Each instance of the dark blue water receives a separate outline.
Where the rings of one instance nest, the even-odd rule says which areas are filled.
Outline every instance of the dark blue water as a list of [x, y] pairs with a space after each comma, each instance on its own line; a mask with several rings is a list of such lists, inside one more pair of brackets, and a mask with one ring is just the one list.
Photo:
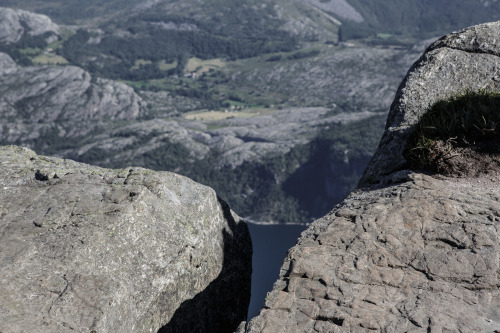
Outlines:
[[248, 315], [249, 320], [258, 314], [264, 303], [266, 295], [272, 288], [273, 283], [277, 280], [280, 268], [286, 256], [288, 249], [295, 245], [296, 241], [300, 234], [307, 226], [303, 225], [264, 225], [247, 223], [251, 234], [253, 246], [253, 258], [252, 263], [253, 265], [251, 298]]

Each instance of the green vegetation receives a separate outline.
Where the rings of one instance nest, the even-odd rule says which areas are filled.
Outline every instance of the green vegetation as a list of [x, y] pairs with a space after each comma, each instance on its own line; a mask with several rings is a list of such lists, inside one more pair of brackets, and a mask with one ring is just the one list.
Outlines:
[[[88, 40], [96, 35], [86, 30], [82, 29], [65, 41], [63, 50], [59, 53], [73, 64], [81, 66], [94, 73], [108, 78], [134, 81], [156, 79], [167, 76], [176, 75], [182, 76], [185, 71], [202, 73], [211, 69], [220, 69], [225, 64], [220, 60], [215, 62], [206, 61], [210, 59], [226, 59], [233, 60], [258, 56], [264, 54], [276, 52], [288, 52], [296, 49], [297, 41], [287, 33], [280, 31], [268, 30], [257, 38], [253, 34], [245, 35], [234, 34], [231, 30], [222, 32], [216, 29], [217, 25], [209, 24], [186, 17], [177, 16], [159, 12], [150, 13], [146, 12], [125, 20], [113, 21], [103, 28], [108, 32], [98, 38], [102, 40], [97, 44], [87, 44]], [[110, 32], [117, 29], [129, 32], [130, 36], [124, 37], [118, 36]], [[195, 58], [199, 58], [197, 67], [192, 69]], [[175, 29], [177, 25], [191, 27], [184, 29]], [[232, 18], [224, 22], [228, 24], [232, 23]], [[164, 65], [176, 63], [174, 67]], [[164, 28], [171, 25], [175, 28]]]
[[234, 112], [228, 111], [230, 112], [214, 111], [207, 111], [203, 112], [193, 111], [194, 112], [189, 112], [184, 115], [184, 118], [190, 120], [201, 120], [210, 122], [211, 121], [215, 121], [229, 118], [240, 117], [250, 117], [255, 115], [258, 113], [248, 112]]
[[[161, 1], [149, 9], [130, 10], [142, 2], [138, 0], [81, 1], [71, 0], [5, 0], [2, 5], [22, 8], [47, 14], [56, 22], [97, 28], [74, 31], [64, 30], [62, 39], [47, 45], [45, 36], [31, 37], [26, 35], [18, 44], [0, 47], [19, 63], [25, 65], [67, 61], [86, 69], [95, 77], [105, 77], [125, 82], [139, 91], [168, 91], [173, 100], [171, 109], [182, 109], [177, 106], [188, 100], [182, 111], [234, 109], [244, 110], [238, 113], [210, 112], [185, 115], [189, 117], [204, 117], [207, 121], [230, 116], [250, 116], [258, 112], [265, 113], [284, 106], [327, 106], [334, 102], [339, 110], [350, 111], [361, 109], [359, 99], [332, 100], [325, 92], [311, 102], [296, 96], [309, 94], [309, 82], [305, 78], [302, 90], [284, 88], [290, 77], [299, 77], [316, 61], [313, 57], [326, 55], [345, 47], [336, 40], [337, 30], [341, 41], [361, 40], [353, 45], [405, 46], [419, 40], [483, 21], [500, 8], [500, 2], [491, 2], [489, 7], [463, 0], [457, 0], [452, 5], [447, 1], [348, 0], [366, 19], [361, 23], [344, 20], [338, 30], [318, 8], [307, 13], [287, 12], [295, 7], [294, 3], [267, 1], [257, 5], [246, 1], [220, 0], [193, 3], [187, 0], [183, 2]], [[229, 166], [215, 167], [220, 160], [220, 152], [213, 151], [199, 161], [182, 144], [165, 140], [155, 149], [128, 161], [114, 160], [113, 152], [94, 147], [81, 156], [67, 156], [91, 163], [111, 167], [133, 164], [160, 170], [169, 170], [184, 174], [215, 189], [240, 215], [269, 218], [282, 222], [305, 221], [325, 213], [355, 186], [383, 131], [384, 116], [355, 123], [325, 125], [311, 142], [295, 147], [284, 156], [273, 156], [254, 162], [246, 162], [234, 168]], [[423, 124], [424, 133], [407, 152], [419, 163], [441, 142], [444, 152], [454, 145], [481, 140], [478, 136], [448, 133], [442, 138], [434, 137], [432, 126]], [[59, 130], [55, 126], [46, 131], [39, 140], [28, 143], [41, 153], [59, 154], [93, 142], [91, 136], [61, 140]], [[326, 21], [320, 25], [329, 30], [328, 34], [312, 32], [300, 40], [282, 29], [289, 19], [301, 20], [300, 14]], [[478, 129], [484, 136], [489, 135], [497, 121], [482, 115], [473, 119], [460, 119], [463, 128], [472, 133]], [[148, 146], [159, 134], [120, 133], [116, 136], [131, 136], [134, 143], [123, 149], [130, 152]], [[21, 116], [28, 118], [32, 104], [29, 100], [22, 100], [15, 105]], [[340, 62], [339, 70], [354, 68], [360, 62]], [[222, 122], [209, 122], [207, 128], [220, 128]], [[151, 102], [151, 117], [167, 111], [157, 111]], [[264, 87], [274, 76], [279, 78], [269, 87]], [[451, 126], [452, 121], [445, 119], [440, 126]], [[43, 54], [50, 47], [56, 54]], [[272, 71], [279, 66], [284, 62], [282, 71]], [[428, 123], [439, 124], [434, 118]], [[281, 5], [278, 14], [275, 4]], [[464, 127], [470, 122], [474, 128]]]
[[188, 59], [185, 69], [188, 72], [195, 72], [201, 74], [208, 72], [211, 70], [222, 70], [225, 66], [225, 62], [219, 58], [203, 60], [199, 58], [193, 57]]
[[51, 33], [47, 33], [37, 36], [31, 36], [25, 33], [17, 43], [9, 44], [0, 44], [0, 52], [6, 53], [14, 60], [19, 64], [25, 66], [32, 65], [32, 57], [41, 54], [42, 50], [47, 46], [46, 38], [48, 38]]
[[59, 51], [62, 47], [64, 41], [70, 37], [73, 33], [67, 29], [62, 29], [62, 38], [50, 43], [46, 41], [53, 34], [49, 32], [36, 36], [31, 36], [25, 33], [17, 43], [7, 44], [0, 44], [0, 52], [6, 53], [21, 66], [30, 66], [36, 64], [44, 65], [51, 64], [68, 64], [67, 60], [61, 56], [54, 53]]
[[475, 149], [481, 148], [484, 142], [500, 138], [500, 132], [497, 126], [500, 122], [500, 94], [486, 91], [473, 92], [469, 91], [445, 101], [441, 101], [432, 106], [420, 119], [408, 140], [405, 155], [410, 167], [434, 171], [438, 171], [439, 165], [442, 161], [455, 155], [454, 149], [458, 147], [465, 147]]
[[294, 53], [287, 57], [287, 59], [292, 60], [302, 59], [305, 58], [318, 56], [320, 53], [320, 51], [316, 49], [312, 49], [314, 50], [302, 51]]
[[64, 58], [60, 56], [52, 54], [40, 54], [31, 59], [33, 63], [33, 64], [48, 65], [61, 65], [68, 64], [68, 61]]

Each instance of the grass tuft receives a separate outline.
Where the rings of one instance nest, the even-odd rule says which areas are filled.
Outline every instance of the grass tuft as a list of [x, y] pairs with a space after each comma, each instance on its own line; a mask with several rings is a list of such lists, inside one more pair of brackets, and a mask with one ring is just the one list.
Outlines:
[[479, 143], [500, 138], [500, 93], [481, 91], [476, 92], [468, 91], [451, 99], [437, 102], [420, 119], [409, 138], [404, 154], [410, 168], [436, 171], [436, 166], [441, 160], [454, 157], [456, 153], [455, 148], [460, 147], [468, 148], [475, 150]]

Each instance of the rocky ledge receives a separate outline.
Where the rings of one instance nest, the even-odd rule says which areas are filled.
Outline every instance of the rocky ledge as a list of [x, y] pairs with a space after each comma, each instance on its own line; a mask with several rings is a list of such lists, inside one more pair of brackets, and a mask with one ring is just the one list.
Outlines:
[[7, 146], [0, 149], [0, 332], [158, 332], [232, 332], [246, 316], [250, 295], [251, 261], [251, 242], [247, 227], [211, 189], [176, 174], [136, 168], [109, 170], [61, 159], [40, 156], [25, 148]]
[[[470, 91], [498, 93], [500, 66], [498, 44], [500, 37], [500, 22], [477, 26], [446, 36], [434, 43], [411, 69], [400, 87], [390, 112], [384, 136], [361, 181], [361, 186], [324, 217], [316, 221], [302, 234], [297, 243], [288, 253], [279, 276], [259, 315], [240, 327], [239, 332], [493, 332], [500, 332], [500, 160], [497, 153], [479, 150], [474, 153], [488, 155], [491, 162], [486, 167], [467, 173], [442, 175], [409, 168], [404, 152], [411, 134], [422, 116], [436, 103]], [[479, 167], [471, 163], [470, 168]]]
[[52, 22], [50, 18], [45, 15], [37, 14], [23, 10], [0, 7], [0, 43], [16, 43], [25, 35], [33, 36], [46, 35], [49, 41], [55, 36], [59, 35], [60, 31], [59, 26]]
[[493, 332], [500, 329], [499, 255], [500, 251], [500, 190], [497, 177], [471, 180], [441, 179], [417, 173], [410, 173], [399, 179], [403, 183], [377, 189], [355, 191], [330, 213], [313, 224], [300, 238], [297, 245], [290, 250], [272, 292], [268, 294], [265, 306], [259, 315], [250, 322], [247, 332], [472, 332]]

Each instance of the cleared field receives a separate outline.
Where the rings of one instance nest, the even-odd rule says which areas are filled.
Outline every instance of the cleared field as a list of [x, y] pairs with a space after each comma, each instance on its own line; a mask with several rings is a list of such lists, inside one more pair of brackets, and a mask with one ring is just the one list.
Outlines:
[[43, 65], [53, 65], [68, 64], [68, 61], [64, 58], [62, 56], [49, 54], [42, 54], [37, 56], [32, 59], [33, 63]]
[[172, 69], [177, 67], [177, 60], [171, 63], [167, 63], [163, 60], [158, 63], [159, 70], [167, 70]]
[[[171, 69], [176, 68], [177, 66], [177, 61], [175, 61], [171, 63], [167, 63], [163, 60], [157, 63], [158, 68], [165, 71]], [[140, 66], [148, 65], [152, 65], [153, 63], [152, 61], [143, 59], [137, 59], [134, 64], [131, 68], [131, 70], [138, 70]]]
[[25, 55], [32, 56], [39, 54], [41, 51], [41, 49], [37, 48], [24, 48], [26, 49], [21, 49], [20, 52]]
[[187, 64], [185, 68], [185, 71], [190, 72], [195, 72], [199, 74], [201, 74], [205, 72], [207, 72], [211, 69], [215, 69], [215, 70], [223, 68], [226, 64], [223, 60], [219, 58], [204, 60], [194, 57], [193, 57], [189, 59]]
[[140, 68], [139, 67], [144, 65], [148, 65], [152, 64], [152, 61], [141, 59], [137, 59], [139, 60], [135, 60], [134, 66], [131, 67], [132, 70], [136, 70]]
[[185, 114], [184, 118], [190, 120], [213, 121], [221, 120], [234, 117], [251, 117], [256, 115], [259, 113], [249, 112], [236, 112], [230, 111], [226, 112], [222, 111], [211, 111], [201, 112], [196, 111]]

